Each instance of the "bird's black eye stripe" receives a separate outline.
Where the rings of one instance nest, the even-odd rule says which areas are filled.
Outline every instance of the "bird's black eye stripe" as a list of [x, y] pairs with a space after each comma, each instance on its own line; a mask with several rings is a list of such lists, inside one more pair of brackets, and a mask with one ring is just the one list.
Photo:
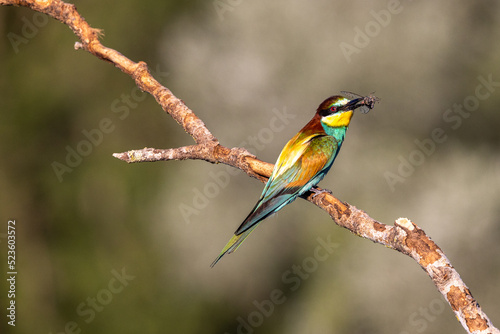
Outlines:
[[328, 109], [324, 109], [319, 112], [320, 116], [323, 117], [333, 114], [335, 112], [332, 112], [330, 108], [326, 108]]

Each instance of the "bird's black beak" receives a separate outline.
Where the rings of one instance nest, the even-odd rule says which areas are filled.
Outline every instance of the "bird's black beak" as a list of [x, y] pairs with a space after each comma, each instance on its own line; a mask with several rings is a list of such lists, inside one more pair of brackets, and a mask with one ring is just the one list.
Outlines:
[[355, 109], [360, 107], [364, 105], [364, 98], [357, 98], [350, 101], [344, 106], [343, 105], [342, 110], [352, 110], [354, 111]]

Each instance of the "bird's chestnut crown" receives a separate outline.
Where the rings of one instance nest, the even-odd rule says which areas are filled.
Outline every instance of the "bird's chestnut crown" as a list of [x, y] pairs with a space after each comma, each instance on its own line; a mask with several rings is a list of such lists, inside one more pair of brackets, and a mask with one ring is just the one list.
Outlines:
[[344, 112], [350, 110], [352, 111], [361, 106], [363, 99], [361, 98], [350, 100], [342, 96], [336, 95], [328, 98], [320, 104], [317, 110], [321, 117], [325, 117], [333, 114], [338, 113]]
[[317, 110], [320, 115], [321, 116], [323, 117], [347, 110], [343, 108], [350, 102], [350, 100], [342, 96], [336, 95], [337, 96], [332, 96], [328, 98], [320, 104]]

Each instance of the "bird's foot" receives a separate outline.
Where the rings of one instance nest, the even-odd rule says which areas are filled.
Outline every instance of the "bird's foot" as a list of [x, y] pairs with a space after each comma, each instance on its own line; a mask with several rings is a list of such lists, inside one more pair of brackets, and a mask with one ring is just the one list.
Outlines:
[[309, 190], [315, 194], [311, 197], [313, 198], [321, 194], [326, 193], [332, 195], [332, 191], [331, 191], [327, 189], [320, 189], [316, 188], [312, 188]]

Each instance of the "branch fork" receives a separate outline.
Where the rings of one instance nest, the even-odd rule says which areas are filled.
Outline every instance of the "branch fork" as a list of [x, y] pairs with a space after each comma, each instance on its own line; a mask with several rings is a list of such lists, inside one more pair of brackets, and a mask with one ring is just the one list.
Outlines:
[[[91, 27], [79, 13], [74, 5], [58, 0], [0, 0], [0, 5], [24, 6], [48, 15], [67, 25], [80, 40], [73, 45], [76, 50], [83, 49], [97, 57], [112, 64], [130, 76], [141, 90], [150, 93], [164, 110], [194, 139], [195, 145], [166, 149], [147, 148], [119, 153], [114, 153], [113, 156], [128, 163], [194, 159], [202, 160], [212, 163], [222, 163], [242, 170], [250, 176], [265, 182], [272, 173], [273, 165], [259, 160], [243, 148], [227, 148], [221, 145], [207, 128], [201, 119], [167, 88], [163, 86], [151, 75], [145, 62], [134, 62], [117, 51], [102, 45], [98, 39], [102, 31]], [[304, 198], [327, 212], [336, 224], [349, 230], [357, 235], [396, 250], [414, 259], [428, 275], [445, 298], [467, 333], [485, 333], [500, 334], [499, 330], [494, 327], [452, 265], [440, 248], [415, 224], [406, 218], [400, 218], [395, 221], [394, 226], [383, 224], [370, 217], [367, 213], [347, 203], [341, 201], [327, 192], [318, 193], [321, 189], [317, 187], [318, 191], [307, 193]]]

